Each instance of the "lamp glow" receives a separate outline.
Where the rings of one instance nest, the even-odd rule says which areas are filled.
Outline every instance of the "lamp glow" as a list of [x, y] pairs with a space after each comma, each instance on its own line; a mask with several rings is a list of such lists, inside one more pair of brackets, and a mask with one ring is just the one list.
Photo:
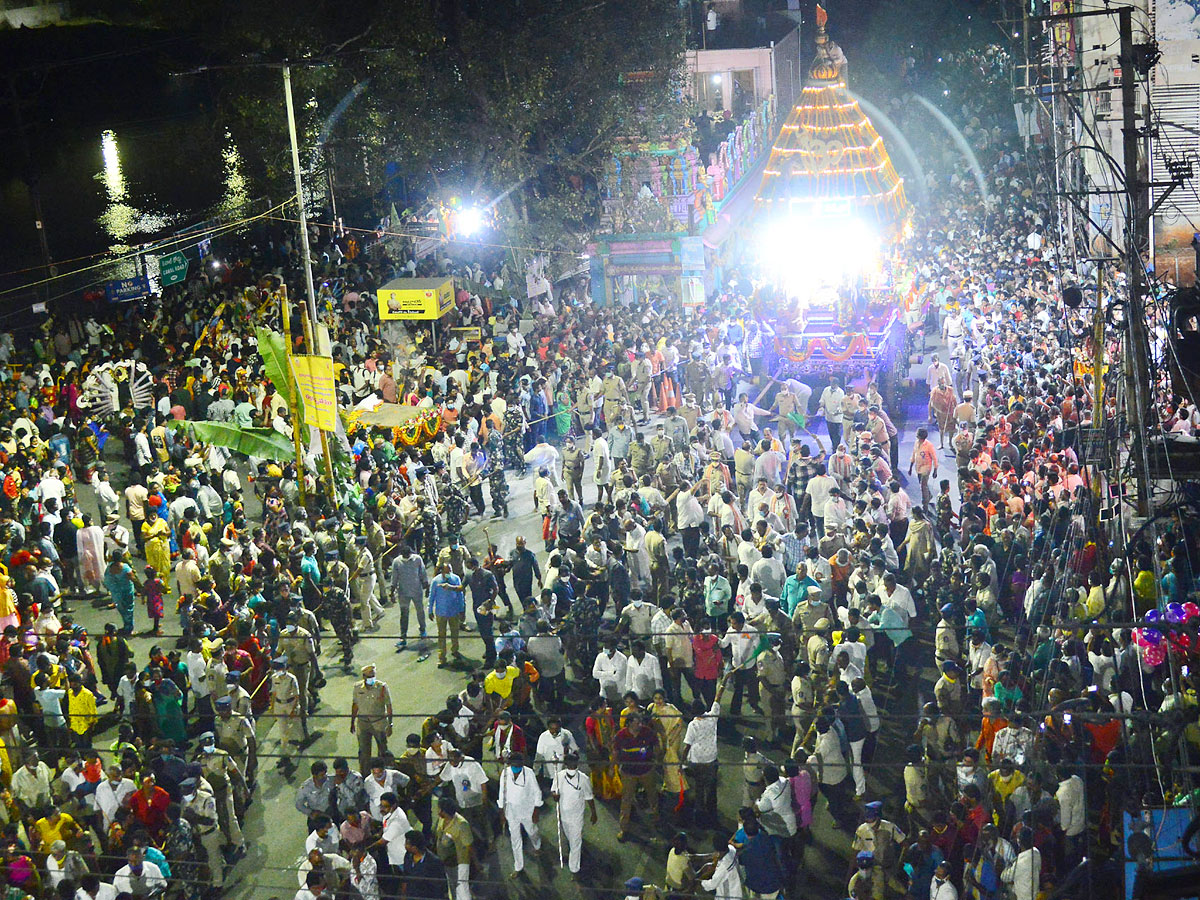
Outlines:
[[793, 296], [808, 296], [823, 287], [837, 287], [877, 268], [880, 252], [880, 237], [868, 224], [854, 216], [843, 214], [827, 216], [810, 212], [803, 216], [798, 215], [779, 220], [767, 229], [759, 242], [759, 259], [763, 274]]
[[484, 228], [484, 216], [482, 211], [474, 206], [463, 209], [459, 214], [457, 220], [458, 232], [465, 237], [470, 237], [479, 233]]

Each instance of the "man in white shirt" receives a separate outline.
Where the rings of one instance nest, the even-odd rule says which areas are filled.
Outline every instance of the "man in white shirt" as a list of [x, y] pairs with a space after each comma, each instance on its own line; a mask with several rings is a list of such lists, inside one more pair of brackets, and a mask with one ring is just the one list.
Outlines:
[[780, 840], [785, 840], [796, 835], [797, 826], [795, 814], [792, 804], [792, 786], [790, 780], [781, 778], [779, 770], [775, 765], [763, 766], [762, 773], [764, 786], [763, 793], [755, 803], [755, 807], [761, 813], [760, 822], [768, 834]]
[[106, 833], [122, 807], [127, 806], [130, 796], [137, 790], [133, 781], [124, 777], [119, 765], [110, 765], [107, 771], [107, 778], [100, 782], [95, 791], [96, 808], [100, 811], [105, 832]]
[[597, 812], [594, 800], [594, 795], [589, 776], [579, 771], [579, 754], [576, 750], [568, 753], [564, 758], [562, 767], [554, 776], [551, 786], [551, 793], [557, 803], [557, 818], [568, 848], [568, 868], [574, 875], [580, 872], [585, 807], [590, 811], [590, 820], [593, 825], [597, 823]]
[[116, 871], [113, 880], [113, 886], [118, 894], [129, 893], [142, 898], [162, 891], [167, 887], [167, 882], [158, 865], [145, 860], [143, 847], [134, 845], [127, 853], [127, 864]]
[[701, 881], [701, 887], [706, 891], [712, 892], [717, 900], [742, 900], [743, 894], [741, 876], [738, 865], [736, 849], [724, 834], [714, 835], [714, 852], [710, 860], [717, 863], [712, 877]]
[[633, 642], [631, 654], [627, 659], [625, 667], [624, 692], [634, 692], [642, 703], [648, 702], [656, 690], [663, 690], [663, 682], [659, 660], [655, 655], [647, 652], [645, 643], [641, 640]]
[[682, 754], [689, 779], [692, 783], [695, 808], [698, 817], [714, 821], [717, 814], [717, 765], [718, 753], [717, 738], [720, 703], [728, 678], [727, 674], [719, 683], [713, 703], [707, 708], [702, 700], [697, 699], [692, 702], [692, 718], [685, 732]]
[[507, 826], [513, 855], [514, 871], [511, 877], [517, 877], [524, 870], [524, 838], [522, 832], [529, 837], [533, 850], [541, 850], [541, 835], [537, 826], [540, 808], [543, 804], [542, 792], [533, 771], [525, 766], [523, 754], [513, 754], [508, 765], [501, 770], [498, 803], [501, 813], [501, 824]]
[[75, 895], [75, 900], [115, 900], [118, 892], [112, 884], [101, 882], [98, 875], [94, 873], [88, 873], [80, 878], [80, 885]]
[[453, 747], [449, 750], [447, 763], [441, 771], [441, 781], [453, 785], [454, 795], [459, 807], [459, 812], [474, 826], [478, 822], [481, 827], [486, 827], [486, 816], [481, 815], [487, 798], [488, 778], [482, 766], [476, 759], [464, 755], [462, 750]]
[[562, 727], [561, 718], [552, 715], [547, 721], [547, 727], [538, 738], [535, 759], [540, 765], [540, 774], [545, 778], [552, 781], [561, 768], [563, 761], [570, 752], [579, 752], [578, 744], [570, 731]]
[[382, 832], [377, 842], [385, 847], [388, 862], [396, 870], [403, 865], [405, 855], [405, 836], [413, 829], [404, 810], [400, 808], [397, 795], [388, 790], [379, 797], [379, 809], [382, 816]]
[[624, 688], [627, 657], [617, 649], [617, 643], [615, 639], [608, 639], [602, 652], [598, 653], [593, 666], [592, 677], [599, 682], [601, 692], [613, 703], [617, 703]]
[[845, 393], [841, 386], [840, 378], [832, 374], [829, 379], [829, 384], [823, 391], [819, 398], [818, 415], [824, 416], [831, 442], [831, 447], [835, 448], [842, 442], [843, 428], [843, 405], [845, 397]]
[[1073, 774], [1065, 767], [1059, 767], [1059, 784], [1055, 796], [1059, 806], [1059, 824], [1063, 831], [1065, 839], [1063, 852], [1066, 871], [1078, 864], [1086, 848], [1086, 808], [1083, 783], [1079, 776]]
[[1020, 849], [1013, 863], [1003, 869], [1000, 876], [1002, 881], [1011, 886], [1015, 900], [1035, 900], [1040, 890], [1041, 859], [1040, 851], [1033, 846], [1033, 829], [1026, 827], [1020, 833], [1018, 839]]
[[190, 690], [193, 700], [193, 707], [200, 723], [200, 731], [213, 730], [215, 715], [211, 700], [211, 692], [207, 676], [207, 661], [203, 654], [200, 638], [192, 638], [185, 661]]

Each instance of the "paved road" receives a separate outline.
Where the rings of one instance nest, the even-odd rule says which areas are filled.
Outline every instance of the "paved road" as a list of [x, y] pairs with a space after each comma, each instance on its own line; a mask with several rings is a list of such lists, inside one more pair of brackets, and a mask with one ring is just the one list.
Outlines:
[[[332, 638], [325, 645], [327, 683], [308, 744], [298, 753], [294, 747], [286, 754], [299, 768], [287, 779], [275, 767], [280, 748], [272, 723], [259, 724], [260, 762], [259, 787], [244, 826], [249, 855], [235, 868], [228, 896], [240, 899], [251, 895], [290, 898], [297, 888], [295, 868], [303, 852], [304, 819], [293, 807], [294, 794], [311, 761], [343, 755], [354, 763], [358, 747], [346, 720], [354, 676], [342, 675]], [[510, 882], [511, 856], [506, 838], [496, 843], [476, 881], [476, 896], [534, 896], [550, 884], [565, 896], [612, 896], [629, 876], [638, 875], [650, 882], [662, 883], [669, 831], [654, 835], [637, 825], [624, 845], [615, 841], [617, 803], [602, 804], [599, 824], [585, 828], [584, 879], [577, 884], [558, 863], [553, 815], [541, 818], [545, 850], [542, 860], [526, 865], [530, 878]], [[395, 653], [392, 645], [399, 628], [399, 612], [389, 607], [378, 632], [365, 635], [354, 651], [356, 665], [376, 661], [380, 678], [390, 684], [397, 714], [393, 747], [399, 751], [408, 732], [417, 731], [424, 717], [441, 709], [445, 697], [462, 689], [463, 674], [436, 668], [436, 656], [418, 664], [418, 652]], [[804, 851], [802, 883], [805, 893], [839, 897], [845, 886], [848, 835], [835, 830], [821, 801], [814, 822], [814, 842]], [[527, 535], [531, 547], [540, 551], [540, 520], [532, 514], [532, 478], [510, 479], [512, 516], [506, 520], [472, 520], [463, 535], [475, 552], [485, 549], [485, 527], [504, 552], [510, 550], [517, 534]], [[868, 793], [885, 801], [897, 817], [904, 800], [900, 780], [906, 734], [882, 739]], [[876, 697], [881, 712], [913, 712], [922, 686], [918, 681], [896, 691], [877, 686]], [[732, 831], [741, 797], [740, 779], [726, 775], [719, 794], [721, 817], [719, 827]], [[923, 385], [918, 374], [918, 394], [910, 402], [910, 427], [902, 427], [901, 461], [911, 453], [913, 430], [923, 419]], [[103, 612], [78, 602], [76, 618], [97, 635], [106, 621], [117, 621], [115, 611]], [[115, 441], [108, 444], [106, 456], [115, 484], [123, 483], [123, 468]], [[721, 760], [732, 764], [741, 763], [740, 741], [734, 737], [722, 739]], [[464, 653], [479, 662], [483, 651], [477, 635], [464, 634]], [[711, 849], [710, 831], [690, 831], [694, 852]], [[141, 635], [132, 640], [139, 664], [143, 664], [153, 639]], [[78, 490], [83, 510], [95, 509], [91, 488], [82, 485]], [[582, 718], [567, 723], [582, 744]], [[108, 731], [97, 738], [97, 746], [107, 746], [116, 735]], [[593, 486], [585, 487], [585, 500], [594, 501]], [[139, 609], [138, 629], [147, 622]], [[163, 623], [172, 631], [173, 614]], [[249, 513], [258, 513], [251, 496]]]

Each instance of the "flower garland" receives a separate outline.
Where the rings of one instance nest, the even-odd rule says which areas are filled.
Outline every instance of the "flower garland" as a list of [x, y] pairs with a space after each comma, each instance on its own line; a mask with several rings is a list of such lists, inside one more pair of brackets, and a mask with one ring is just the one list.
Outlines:
[[418, 444], [436, 437], [442, 429], [443, 423], [440, 413], [435, 409], [430, 411], [412, 420], [404, 425], [393, 428], [392, 433], [393, 442], [408, 447], [412, 447]]
[[817, 354], [823, 359], [833, 362], [842, 363], [859, 354], [870, 355], [871, 348], [866, 334], [859, 332], [854, 334], [844, 348], [839, 349], [832, 338], [821, 337], [813, 338], [802, 352], [786, 346], [780, 341], [776, 339], [776, 353], [794, 363], [804, 363]]

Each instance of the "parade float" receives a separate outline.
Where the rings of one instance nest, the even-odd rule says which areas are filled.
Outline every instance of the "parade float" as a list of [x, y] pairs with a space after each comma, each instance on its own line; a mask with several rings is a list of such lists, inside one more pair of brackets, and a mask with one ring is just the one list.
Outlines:
[[752, 306], [755, 316], [775, 334], [767, 363], [777, 379], [819, 374], [890, 370], [905, 347], [905, 295], [900, 277], [899, 251], [910, 230], [910, 212], [903, 186], [878, 132], [847, 87], [845, 55], [827, 33], [827, 14], [817, 7], [816, 53], [804, 86], [771, 151], [755, 201], [754, 213], [756, 278]]

